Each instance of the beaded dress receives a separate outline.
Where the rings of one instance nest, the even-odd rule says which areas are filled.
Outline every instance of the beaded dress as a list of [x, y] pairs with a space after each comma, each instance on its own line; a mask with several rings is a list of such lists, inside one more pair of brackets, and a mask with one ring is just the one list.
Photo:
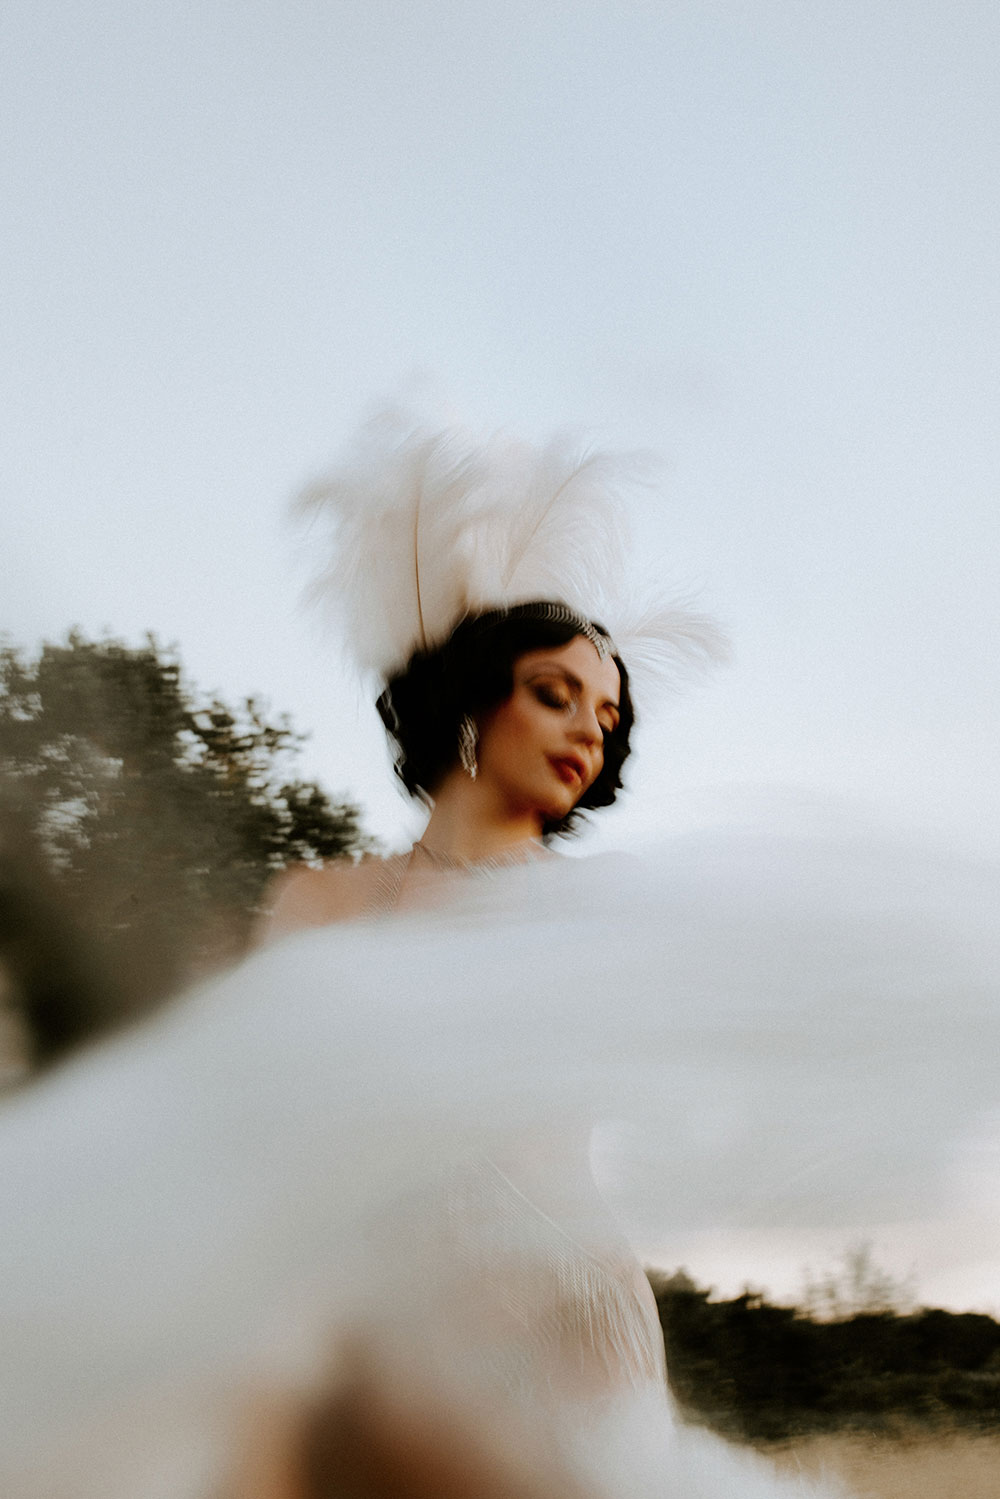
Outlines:
[[[544, 1447], [553, 1482], [583, 1477], [592, 1485], [596, 1462], [620, 1468], [617, 1436], [640, 1411], [643, 1425], [669, 1425], [662, 1331], [648, 1281], [592, 1181], [585, 1138], [558, 1135], [546, 1141], [526, 1140], [522, 1153], [505, 1140], [500, 1158], [483, 1151], [447, 1171], [436, 1184], [390, 1205], [367, 1230], [364, 1252], [383, 1259], [391, 1242], [405, 1243], [408, 1264], [418, 1267], [399, 1303], [367, 1310], [364, 1337], [382, 1344], [389, 1367], [402, 1349], [401, 1382], [429, 1376], [437, 1392], [504, 1431], [506, 1439]], [[540, 844], [504, 857], [467, 864], [441, 856], [421, 845], [377, 863], [375, 885], [364, 916], [380, 922], [395, 912], [407, 872], [420, 862], [466, 880], [487, 880], [512, 865], [553, 859]], [[419, 1369], [408, 1362], [417, 1348]]]
[[470, 878], [447, 908], [371, 926], [351, 921], [296, 935], [7, 1103], [0, 1125], [0, 1188], [17, 1207], [0, 1242], [0, 1493], [22, 1499], [216, 1499], [246, 1436], [250, 1397], [264, 1388], [316, 1391], [359, 1344], [387, 1389], [433, 1404], [437, 1422], [484, 1435], [500, 1466], [526, 1453], [534, 1485], [505, 1491], [554, 1499], [767, 1499], [818, 1492], [803, 1479], [782, 1478], [673, 1416], [661, 1376], [659, 1333], [636, 1263], [587, 1176], [584, 1149], [560, 1133], [566, 1120], [638, 1120], [657, 1143], [656, 1167], [642, 1178], [644, 1218], [629, 1218], [630, 1233], [768, 1222], [782, 1228], [923, 1222], [944, 1246], [945, 1271], [965, 1282], [971, 1245], [994, 1288], [1000, 1240], [995, 1052], [1000, 1049], [998, 871], [865, 845], [736, 837], [678, 842], [633, 870], [584, 859], [481, 886]]

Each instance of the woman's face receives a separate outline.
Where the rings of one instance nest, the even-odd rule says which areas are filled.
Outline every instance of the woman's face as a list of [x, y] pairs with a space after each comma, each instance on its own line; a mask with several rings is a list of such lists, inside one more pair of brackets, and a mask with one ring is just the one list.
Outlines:
[[619, 720], [620, 676], [613, 658], [601, 659], [590, 641], [577, 636], [565, 645], [545, 648], [521, 655], [514, 664], [514, 684], [511, 696], [480, 721], [477, 757], [481, 780], [501, 797], [513, 816], [536, 814], [544, 821], [565, 818], [596, 778], [604, 765], [604, 736], [614, 730]]

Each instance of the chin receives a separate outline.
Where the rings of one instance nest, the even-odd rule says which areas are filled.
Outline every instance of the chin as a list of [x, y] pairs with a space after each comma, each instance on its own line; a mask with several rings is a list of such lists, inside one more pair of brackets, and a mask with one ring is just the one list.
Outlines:
[[530, 801], [536, 814], [546, 822], [559, 822], [573, 811], [588, 788], [563, 788], [543, 784], [534, 787], [529, 793]]
[[555, 822], [560, 821], [569, 815], [576, 808], [580, 797], [568, 796], [539, 809], [540, 814], [546, 822]]

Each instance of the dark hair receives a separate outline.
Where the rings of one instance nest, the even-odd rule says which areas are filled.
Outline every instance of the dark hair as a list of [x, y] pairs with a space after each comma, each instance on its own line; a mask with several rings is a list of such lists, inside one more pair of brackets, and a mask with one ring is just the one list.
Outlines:
[[[514, 662], [529, 651], [565, 645], [580, 634], [591, 640], [607, 638], [602, 628], [573, 614], [567, 607], [538, 602], [464, 618], [444, 644], [432, 650], [416, 652], [404, 669], [392, 676], [376, 705], [396, 751], [395, 772], [411, 795], [427, 798], [457, 761], [459, 728], [464, 715], [479, 716], [498, 706], [514, 692]], [[622, 784], [621, 771], [629, 752], [629, 738], [634, 719], [626, 667], [611, 649], [621, 680], [618, 724], [605, 738], [603, 769], [567, 816], [543, 824], [544, 837], [572, 832], [582, 812], [612, 804]]]

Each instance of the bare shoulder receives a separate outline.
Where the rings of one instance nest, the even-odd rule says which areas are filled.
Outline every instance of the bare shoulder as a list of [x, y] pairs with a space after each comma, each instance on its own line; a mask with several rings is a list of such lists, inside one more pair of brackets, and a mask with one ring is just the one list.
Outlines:
[[364, 914], [374, 890], [379, 859], [367, 857], [357, 863], [342, 859], [317, 867], [302, 864], [290, 866], [272, 880], [265, 902], [266, 909], [257, 924], [254, 936], [254, 946], [265, 946], [298, 930], [354, 919]]

